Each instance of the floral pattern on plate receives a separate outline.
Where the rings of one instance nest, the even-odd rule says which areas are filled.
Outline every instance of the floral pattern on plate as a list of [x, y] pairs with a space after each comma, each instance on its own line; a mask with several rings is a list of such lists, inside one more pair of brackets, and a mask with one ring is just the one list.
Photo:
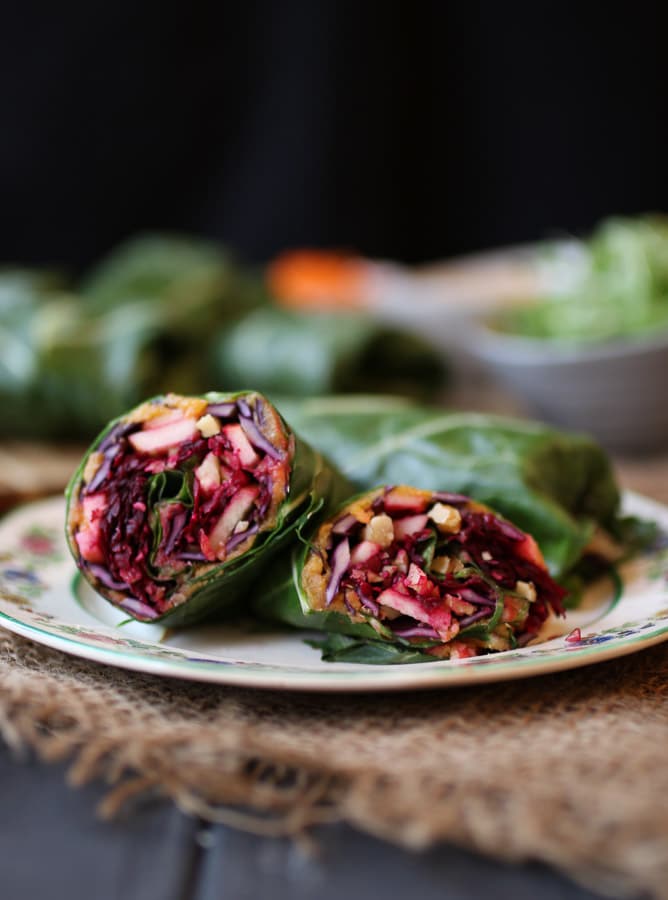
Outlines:
[[[394, 690], [469, 684], [548, 673], [613, 658], [668, 639], [668, 547], [661, 540], [653, 551], [621, 567], [622, 591], [618, 598], [604, 579], [589, 590], [579, 610], [570, 612], [566, 621], [553, 620], [546, 624], [545, 641], [511, 651], [455, 661], [440, 661], [402, 666], [378, 666], [322, 662], [318, 652], [304, 643], [305, 632], [269, 631], [254, 623], [204, 625], [179, 631], [131, 621], [96, 594], [79, 576], [68, 552], [63, 531], [64, 501], [59, 498], [23, 506], [0, 523], [0, 622], [3, 627], [70, 654], [137, 671], [210, 682], [295, 690]], [[655, 520], [664, 533], [668, 533], [668, 508], [631, 493], [625, 497], [626, 512]]]

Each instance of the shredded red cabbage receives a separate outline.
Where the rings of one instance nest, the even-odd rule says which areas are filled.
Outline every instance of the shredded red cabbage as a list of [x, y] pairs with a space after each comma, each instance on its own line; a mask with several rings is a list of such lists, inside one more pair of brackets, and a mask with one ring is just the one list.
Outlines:
[[[422, 508], [419, 491], [414, 498], [408, 489], [387, 488], [370, 502], [371, 522], [365, 523], [346, 511], [331, 524], [326, 551], [329, 571], [324, 600], [327, 609], [341, 604], [353, 617], [372, 617], [387, 625], [397, 637], [446, 643], [458, 635], [466, 639], [466, 629], [476, 625], [472, 632], [479, 641], [486, 635], [478, 626], [497, 628], [510, 625], [518, 635], [535, 635], [551, 610], [561, 615], [565, 590], [552, 580], [533, 541], [515, 526], [459, 494], [444, 492], [425, 494]], [[438, 526], [439, 515], [444, 523], [449, 515], [455, 524]], [[420, 530], [412, 531], [414, 519]]]
[[[247, 415], [254, 411], [245, 399], [206, 406], [207, 414], [218, 421], [219, 431], [207, 437], [195, 430], [195, 437], [152, 452], [136, 451], [129, 438], [142, 429], [142, 422], [119, 423], [105, 437], [96, 450], [103, 457], [91, 480], [80, 489], [79, 502], [94, 509], [87, 522], [85, 512], [76, 534], [84, 566], [107, 589], [132, 594], [121, 604], [144, 618], [160, 614], [166, 607], [166, 599], [176, 580], [197, 564], [223, 562], [244, 544], [255, 539], [271, 506], [275, 479], [290, 477], [284, 453], [274, 446]], [[244, 454], [225, 431], [238, 421], [256, 451]], [[154, 426], [150, 436], [170, 426]]]

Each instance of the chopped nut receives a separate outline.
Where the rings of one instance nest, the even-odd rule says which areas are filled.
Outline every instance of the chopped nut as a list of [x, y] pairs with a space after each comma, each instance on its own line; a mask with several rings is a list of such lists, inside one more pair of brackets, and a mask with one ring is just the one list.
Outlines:
[[124, 419], [126, 423], [145, 423], [154, 421], [173, 414], [177, 419], [179, 411], [185, 417], [195, 419], [203, 415], [207, 406], [207, 399], [192, 397], [186, 397], [170, 393], [166, 395], [163, 402], [146, 401], [129, 413]]
[[463, 642], [452, 642], [448, 645], [450, 648], [450, 659], [454, 660], [470, 658], [476, 655], [476, 648], [467, 644]]
[[473, 614], [476, 610], [475, 606], [453, 595], [449, 594], [445, 596], [444, 601], [445, 605], [458, 615], [465, 616]]
[[201, 464], [194, 471], [195, 476], [201, 487], [206, 493], [210, 493], [216, 489], [221, 483], [221, 468], [218, 458], [212, 453], [208, 453]]
[[493, 632], [487, 636], [487, 647], [492, 650], [497, 651], [503, 651], [509, 649], [510, 643], [507, 630], [505, 633], [501, 634], [497, 632]]
[[220, 423], [218, 421], [212, 414], [207, 414], [198, 419], [196, 425], [202, 436], [206, 438], [214, 436], [216, 434], [220, 433], [221, 429]]
[[432, 506], [427, 515], [437, 526], [440, 531], [451, 533], [457, 533], [461, 527], [461, 514], [455, 507], [438, 502]]
[[399, 617], [401, 614], [399, 611], [387, 606], [383, 606], [381, 612], [383, 619], [393, 620]]
[[515, 585], [515, 593], [522, 597], [530, 602], [535, 602], [536, 598], [536, 590], [534, 584], [531, 582], [527, 582], [518, 580]]
[[168, 405], [175, 408], [180, 409], [185, 416], [193, 418], [197, 418], [203, 415], [208, 404], [207, 400], [203, 398], [184, 396], [172, 393], [168, 393], [165, 398]]
[[345, 591], [346, 608], [351, 615], [353, 621], [364, 621], [360, 618], [359, 613], [361, 606], [360, 600], [355, 591], [349, 589]]
[[434, 558], [430, 567], [430, 570], [438, 574], [447, 574], [451, 563], [451, 558], [447, 556], [440, 556]]
[[367, 526], [364, 528], [363, 535], [364, 540], [372, 541], [384, 549], [388, 548], [394, 541], [394, 529], [392, 520], [387, 514], [381, 514], [371, 518]]
[[462, 562], [456, 557], [450, 557], [446, 555], [435, 557], [430, 567], [430, 571], [443, 575], [448, 574], [455, 574], [459, 571], [464, 568]]
[[250, 523], [246, 520], [240, 520], [236, 525], [233, 530], [233, 534], [236, 534], [244, 532], [248, 529]]

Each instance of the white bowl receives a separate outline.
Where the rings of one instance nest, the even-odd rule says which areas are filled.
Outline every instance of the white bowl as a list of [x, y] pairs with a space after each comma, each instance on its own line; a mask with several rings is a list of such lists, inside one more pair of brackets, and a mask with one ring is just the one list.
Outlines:
[[502, 333], [479, 321], [472, 323], [468, 331], [468, 350], [499, 383], [524, 399], [538, 417], [562, 427], [589, 433], [609, 449], [631, 452], [648, 452], [668, 447], [668, 331], [649, 336], [575, 346], [548, 340], [526, 338]]

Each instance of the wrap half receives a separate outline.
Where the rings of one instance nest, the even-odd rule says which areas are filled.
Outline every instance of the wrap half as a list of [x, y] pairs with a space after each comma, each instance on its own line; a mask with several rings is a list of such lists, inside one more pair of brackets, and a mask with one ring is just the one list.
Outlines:
[[559, 431], [541, 423], [487, 414], [450, 411], [426, 407], [395, 397], [352, 397], [340, 396], [281, 403], [281, 409], [300, 434], [334, 463], [359, 491], [379, 485], [407, 483], [423, 489], [438, 490], [446, 483], [449, 489], [489, 505], [537, 539], [552, 575], [561, 578], [573, 571], [599, 533], [608, 533], [625, 548], [642, 544], [648, 536], [620, 514], [620, 495], [611, 464], [603, 449], [587, 436]]
[[[316, 628], [358, 639], [329, 648], [329, 657], [371, 662], [414, 661], [433, 658], [463, 658], [484, 652], [505, 650], [534, 639], [550, 613], [562, 615], [565, 590], [552, 579], [535, 540], [484, 505], [459, 494], [422, 490], [406, 486], [376, 488], [349, 501], [338, 513], [320, 525], [307, 548], [293, 559], [291, 571], [278, 583], [258, 592], [256, 610], [262, 615], [305, 628]], [[378, 656], [378, 641], [388, 645], [393, 652]]]
[[338, 481], [335, 474], [311, 447], [296, 437], [271, 403], [255, 391], [235, 394], [209, 394], [199, 397], [170, 394], [153, 398], [112, 422], [94, 442], [68, 486], [67, 535], [70, 549], [82, 574], [100, 594], [138, 620], [182, 625], [226, 612], [278, 547], [323, 505]]

